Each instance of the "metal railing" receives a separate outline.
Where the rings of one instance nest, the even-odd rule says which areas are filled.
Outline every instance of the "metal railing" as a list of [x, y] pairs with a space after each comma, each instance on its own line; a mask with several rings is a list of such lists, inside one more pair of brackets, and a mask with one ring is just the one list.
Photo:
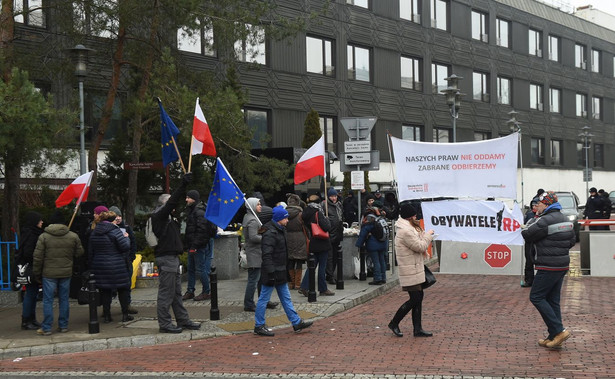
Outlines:
[[0, 237], [0, 259], [1, 263], [0, 268], [0, 290], [5, 291], [12, 290], [11, 285], [11, 267], [12, 265], [11, 258], [14, 258], [13, 253], [18, 247], [18, 243], [17, 232], [14, 235], [14, 241], [2, 241]]

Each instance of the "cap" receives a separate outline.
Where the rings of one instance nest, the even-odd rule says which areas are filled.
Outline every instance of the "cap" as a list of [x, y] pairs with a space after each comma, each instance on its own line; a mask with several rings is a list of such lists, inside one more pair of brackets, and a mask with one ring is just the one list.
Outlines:
[[189, 190], [188, 192], [187, 190], [186, 196], [196, 201], [199, 201], [200, 197], [200, 195], [198, 191], [196, 190]]
[[106, 212], [110, 210], [105, 206], [104, 206], [101, 205], [94, 208], [94, 215], [98, 215], [104, 212]]
[[122, 217], [122, 214], [120, 210], [117, 206], [111, 206], [109, 209], [109, 211], [113, 212], [118, 216]]
[[404, 219], [410, 218], [416, 215], [417, 215], [417, 211], [410, 203], [406, 203], [401, 206], [399, 214]]
[[558, 200], [557, 196], [554, 191], [547, 191], [540, 196], [538, 200], [542, 203], [546, 205], [550, 205], [555, 203], [559, 201]]
[[594, 187], [590, 188], [589, 191], [590, 193], [594, 193], [597, 192], [597, 189]]
[[284, 219], [289, 217], [289, 215], [287, 211], [281, 206], [277, 206], [273, 208], [272, 213], [272, 217], [273, 221], [278, 222]]

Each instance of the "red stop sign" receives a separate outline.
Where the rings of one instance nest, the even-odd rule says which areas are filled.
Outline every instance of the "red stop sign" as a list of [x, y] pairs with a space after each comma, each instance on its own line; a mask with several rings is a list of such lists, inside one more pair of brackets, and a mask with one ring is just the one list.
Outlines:
[[494, 268], [502, 268], [511, 262], [512, 258], [512, 254], [511, 250], [507, 245], [499, 244], [492, 244], [485, 249], [484, 261], [490, 266]]

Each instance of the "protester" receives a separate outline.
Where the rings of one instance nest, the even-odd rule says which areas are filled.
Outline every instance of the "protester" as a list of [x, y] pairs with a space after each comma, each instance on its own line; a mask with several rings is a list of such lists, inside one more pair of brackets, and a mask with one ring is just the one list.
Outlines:
[[[179, 255], [183, 253], [179, 222], [172, 215], [184, 193], [188, 184], [192, 181], [193, 173], [185, 173], [180, 185], [171, 195], [165, 194], [159, 196], [158, 206], [151, 215], [152, 226], [154, 233], [158, 239], [158, 243], [155, 248], [155, 259], [159, 274], [159, 286], [157, 300], [157, 314], [160, 333], [181, 333], [183, 329], [199, 330], [201, 325], [190, 320], [188, 313], [183, 304], [181, 289], [181, 277], [179, 271]], [[172, 306], [177, 325], [173, 325], [170, 310]]]
[[50, 220], [50, 225], [46, 227], [38, 239], [33, 257], [33, 273], [38, 282], [43, 284], [43, 309], [44, 319], [37, 333], [41, 335], [47, 336], [52, 334], [51, 329], [53, 322], [53, 304], [56, 290], [59, 304], [58, 331], [62, 333], [68, 332], [69, 312], [69, 292], [74, 260], [83, 254], [83, 249], [79, 237], [66, 226], [64, 218], [60, 212], [56, 211]]
[[575, 245], [576, 239], [573, 225], [561, 211], [562, 207], [558, 201], [557, 195], [552, 191], [548, 191], [540, 196], [536, 208], [537, 220], [527, 228], [521, 231], [526, 243], [532, 244], [532, 251], [534, 259], [534, 264], [537, 271], [530, 292], [530, 300], [539, 312], [547, 326], [548, 336], [538, 341], [538, 346], [553, 348], [561, 346], [563, 342], [570, 337], [570, 332], [563, 326], [560, 306], [561, 288], [570, 264], [569, 249]]
[[[590, 195], [587, 200], [583, 214], [585, 219], [602, 219], [603, 200], [602, 196], [598, 195], [596, 187], [589, 188]], [[601, 230], [601, 226], [590, 226], [588, 230]]]
[[393, 221], [398, 219], [399, 213], [399, 205], [396, 196], [394, 192], [387, 192], [384, 198], [383, 209], [385, 213], [386, 218]]
[[357, 199], [354, 195], [354, 192], [350, 190], [347, 196], [343, 201], [342, 205], [343, 207], [343, 211], [344, 221], [350, 225], [354, 222], [358, 222], [358, 204]]
[[122, 313], [122, 323], [135, 319], [128, 314], [131, 280], [129, 266], [133, 266], [130, 260], [130, 241], [128, 233], [120, 229], [114, 222], [118, 216], [113, 212], [107, 211], [99, 214], [100, 221], [96, 225], [90, 236], [88, 252], [91, 272], [95, 276], [96, 286], [99, 290], [103, 309], [103, 319], [105, 323], [112, 322], [110, 308], [113, 295], [117, 291]]
[[384, 199], [380, 190], [376, 190], [373, 194], [374, 198], [374, 201], [373, 206], [379, 208], [379, 209], [383, 209], [384, 203]]
[[[119, 227], [122, 232], [125, 231], [127, 232], [130, 243], [130, 249], [128, 257], [128, 261], [129, 275], [131, 279], [131, 286], [132, 288], [132, 279], [134, 267], [133, 268], [133, 263], [136, 258], [136, 253], [138, 249], [135, 235], [132, 227], [126, 224], [123, 219], [121, 210], [116, 206], [112, 206], [108, 209], [112, 212], [116, 213], [116, 219], [112, 222]], [[131, 289], [129, 287], [128, 298], [128, 306], [127, 310], [129, 314], [137, 314], [138, 310], [134, 308], [131, 304], [132, 301], [131, 296]]]
[[[531, 287], [534, 279], [534, 265], [532, 253], [532, 244], [528, 243], [525, 243], [524, 246], [525, 264], [524, 273], [524, 280], [521, 285], [521, 287]], [[536, 206], [538, 202], [538, 197], [533, 199], [530, 204], [530, 208], [524, 216], [524, 227], [526, 228], [537, 220], [536, 210]]]
[[[602, 208], [601, 210], [602, 218], [607, 220], [610, 219], [612, 208], [612, 202], [609, 197], [609, 194], [603, 189], [599, 189], [598, 193], [602, 198]], [[604, 230], [610, 230], [610, 225], [603, 225], [601, 229]]]
[[295, 194], [289, 194], [287, 201], [288, 206], [285, 208], [289, 214], [289, 220], [286, 226], [287, 232], [288, 256], [288, 269], [290, 281], [289, 282], [289, 289], [295, 289], [299, 290], [301, 284], [303, 269], [303, 264], [307, 259], [307, 231], [304, 225], [302, 218], [303, 209], [306, 205], [301, 200], [299, 196]]
[[274, 332], [269, 329], [265, 324], [265, 313], [274, 287], [284, 309], [288, 320], [292, 323], [294, 331], [298, 332], [311, 326], [312, 322], [302, 320], [294, 309], [287, 283], [287, 253], [286, 232], [285, 227], [288, 222], [288, 213], [282, 206], [276, 206], [272, 211], [272, 220], [263, 226], [261, 246], [262, 252], [262, 262], [261, 271], [263, 275], [262, 284], [262, 290], [257, 303], [255, 315], [255, 324], [254, 333], [263, 336], [274, 336]]
[[[37, 212], [31, 211], [25, 214], [24, 224], [21, 230], [20, 246], [15, 255], [16, 265], [28, 265], [32, 270], [33, 266], [33, 255], [39, 237], [43, 232], [43, 222], [42, 215]], [[22, 316], [21, 329], [26, 330], [37, 330], [42, 325], [36, 321], [36, 303], [40, 284], [32, 275], [30, 279], [30, 283], [25, 284], [25, 292], [23, 297], [22, 310]]]
[[261, 204], [261, 211], [258, 216], [260, 221], [263, 225], [270, 221], [272, 216], [272, 208], [269, 206], [267, 206], [264, 197], [261, 192], [256, 191], [258, 192], [254, 192], [252, 197], [258, 198]]
[[326, 281], [330, 284], [336, 284], [336, 271], [338, 256], [343, 253], [341, 244], [343, 239], [343, 233], [344, 229], [343, 224], [343, 210], [342, 205], [338, 200], [338, 194], [334, 187], [330, 187], [327, 192], [327, 200], [322, 202], [321, 206], [325, 211], [326, 215], [328, 211], [328, 217], [332, 228], [329, 230], [331, 246], [331, 250], [327, 258], [326, 277]]
[[373, 281], [368, 283], [370, 285], [378, 285], [386, 283], [386, 270], [387, 268], [385, 255], [388, 249], [388, 241], [379, 241], [377, 237], [373, 235], [373, 232], [376, 227], [376, 216], [372, 209], [367, 209], [363, 223], [357, 241], [355, 245], [360, 248], [365, 247], [369, 255], [374, 266], [373, 269]]
[[400, 332], [399, 324], [408, 313], [412, 310], [413, 333], [414, 337], [431, 337], [433, 334], [422, 329], [422, 303], [424, 295], [422, 285], [425, 281], [424, 260], [427, 255], [427, 250], [433, 240], [434, 230], [425, 232], [416, 217], [417, 213], [416, 209], [409, 203], [404, 203], [400, 209], [400, 216], [396, 223], [395, 248], [399, 270], [399, 279], [402, 290], [408, 292], [409, 300], [402, 304], [388, 325], [396, 336], [402, 337], [404, 333]]
[[260, 200], [252, 196], [246, 200], [246, 208], [248, 208], [242, 222], [242, 233], [244, 237], [244, 246], [246, 255], [248, 275], [248, 280], [246, 286], [244, 298], [244, 311], [251, 312], [256, 312], [256, 305], [254, 301], [254, 296], [261, 274], [262, 255], [261, 246], [262, 235], [257, 232], [261, 225], [257, 215], [261, 212], [262, 207]]

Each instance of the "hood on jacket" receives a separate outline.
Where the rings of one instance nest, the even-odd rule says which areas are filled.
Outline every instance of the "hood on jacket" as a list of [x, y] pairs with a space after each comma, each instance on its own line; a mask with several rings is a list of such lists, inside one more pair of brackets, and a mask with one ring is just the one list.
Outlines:
[[286, 209], [289, 215], [289, 219], [292, 219], [298, 216], [303, 210], [300, 206], [288, 206]]
[[68, 226], [63, 224], [51, 224], [45, 228], [45, 232], [55, 236], [63, 236], [67, 234], [68, 234], [69, 230]]
[[118, 226], [113, 223], [109, 222], [101, 222], [97, 224], [95, 229], [93, 230], [92, 235], [101, 235], [106, 234], [118, 228]]
[[26, 213], [24, 221], [24, 227], [37, 227], [38, 223], [43, 219], [41, 214], [37, 212], [33, 211], [30, 211]]

